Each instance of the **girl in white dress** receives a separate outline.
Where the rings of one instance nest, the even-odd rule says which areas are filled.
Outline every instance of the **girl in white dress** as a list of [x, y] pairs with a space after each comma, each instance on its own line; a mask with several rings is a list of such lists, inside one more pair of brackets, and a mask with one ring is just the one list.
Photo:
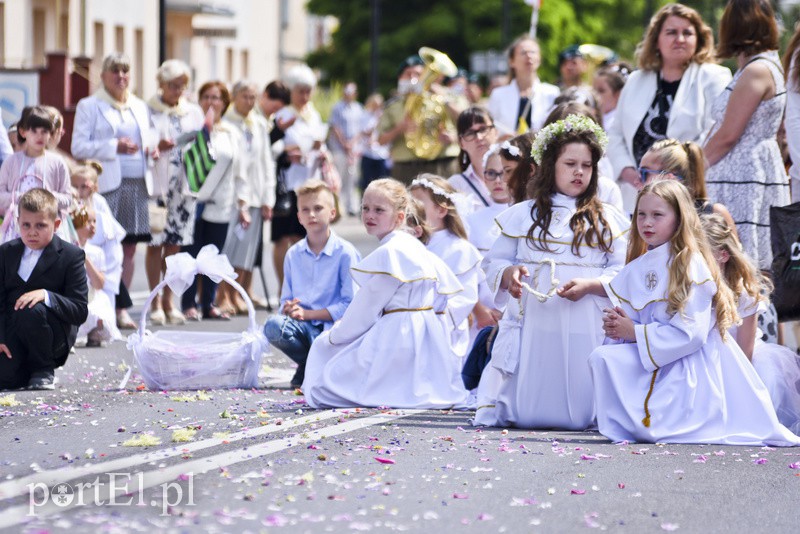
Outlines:
[[772, 290], [771, 282], [758, 271], [751, 259], [745, 254], [735, 233], [725, 219], [718, 215], [707, 215], [702, 217], [702, 224], [720, 268], [726, 281], [738, 300], [738, 312], [743, 322], [728, 331], [749, 359], [768, 390], [779, 421], [795, 434], [800, 436], [800, 357], [787, 347], [771, 343], [765, 343], [757, 338], [757, 314], [768, 302], [766, 295]]
[[413, 180], [409, 189], [412, 196], [423, 204], [426, 221], [433, 232], [426, 248], [442, 260], [455, 274], [465, 291], [449, 300], [445, 323], [450, 334], [453, 351], [459, 357], [465, 357], [477, 330], [470, 330], [470, 315], [474, 313], [472, 322], [477, 323], [478, 329], [497, 322], [489, 310], [478, 302], [479, 285], [485, 278], [480, 268], [481, 256], [477, 250], [467, 239], [467, 234], [455, 204], [457, 191], [443, 178], [430, 174], [422, 174]]
[[122, 271], [123, 254], [122, 241], [126, 235], [126, 231], [114, 217], [108, 204], [104, 197], [97, 193], [98, 187], [98, 175], [103, 171], [100, 163], [94, 160], [86, 160], [74, 169], [71, 176], [71, 182], [75, 197], [78, 202], [92, 208], [96, 216], [96, 231], [93, 236], [89, 238], [89, 243], [100, 248], [104, 253], [103, 259], [105, 282], [103, 289], [112, 303], [116, 302], [118, 293], [124, 290], [126, 294], [121, 298], [131, 300], [124, 286], [120, 283]]
[[[483, 266], [498, 309], [507, 308], [496, 338], [491, 360], [484, 370], [479, 384], [475, 425], [584, 430], [594, 424], [595, 412], [591, 378], [587, 364], [588, 354], [602, 343], [601, 311], [608, 301], [598, 296], [602, 291], [601, 280], [610, 280], [624, 264], [628, 221], [619, 211], [599, 201], [597, 164], [602, 155], [606, 140], [604, 132], [596, 123], [584, 117], [570, 116], [540, 130], [532, 149], [538, 171], [531, 184], [531, 199], [514, 205], [495, 219], [502, 233], [485, 258]], [[514, 319], [521, 316], [518, 327], [514, 327]]]
[[676, 180], [662, 180], [645, 185], [638, 196], [627, 265], [613, 280], [604, 284], [616, 307], [607, 309], [602, 323], [607, 336], [618, 343], [598, 347], [589, 358], [594, 385], [599, 431], [613, 441], [789, 446], [800, 444], [800, 439], [779, 423], [766, 388], [727, 329], [739, 321], [734, 294], [725, 283], [703, 231], [689, 191]]
[[469, 240], [478, 250], [482, 254], [487, 253], [500, 233], [499, 227], [494, 224], [495, 217], [508, 208], [511, 201], [508, 186], [505, 179], [502, 159], [500, 153], [501, 145], [494, 144], [484, 156], [483, 171], [483, 181], [489, 191], [493, 203], [473, 213], [467, 217], [467, 224]]
[[106, 284], [105, 267], [106, 263], [103, 250], [89, 241], [97, 231], [97, 215], [91, 206], [79, 205], [72, 213], [72, 222], [78, 237], [79, 246], [85, 250], [85, 264], [89, 291], [88, 300], [88, 313], [87, 320], [79, 326], [76, 344], [95, 347], [110, 341], [123, 338], [116, 325], [113, 301], [104, 290]]
[[359, 288], [341, 320], [314, 341], [307, 362], [303, 389], [308, 403], [313, 408], [367, 406], [433, 409], [464, 406], [468, 395], [460, 380], [461, 361], [452, 355], [447, 335], [437, 314], [445, 311], [448, 296], [462, 291], [461, 285], [444, 263], [429, 253], [421, 242], [405, 231], [409, 196], [401, 182], [391, 179], [378, 179], [369, 184], [362, 197], [362, 219], [368, 234], [380, 239], [380, 246], [350, 270]]

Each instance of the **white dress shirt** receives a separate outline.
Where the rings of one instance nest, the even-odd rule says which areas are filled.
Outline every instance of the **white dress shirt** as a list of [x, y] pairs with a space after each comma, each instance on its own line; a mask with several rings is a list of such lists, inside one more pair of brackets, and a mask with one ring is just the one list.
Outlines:
[[[42, 254], [43, 249], [34, 250], [26, 246], [25, 247], [20, 263], [20, 265], [17, 273], [23, 280], [27, 282], [31, 275]], [[44, 304], [50, 308], [50, 301], [48, 292], [45, 290], [45, 295]]]

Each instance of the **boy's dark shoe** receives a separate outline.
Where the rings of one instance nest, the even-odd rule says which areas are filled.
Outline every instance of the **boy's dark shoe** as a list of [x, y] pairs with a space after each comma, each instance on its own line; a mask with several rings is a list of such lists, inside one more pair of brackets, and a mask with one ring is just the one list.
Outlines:
[[291, 388], [296, 389], [301, 387], [304, 379], [305, 365], [299, 365], [295, 373], [290, 382]]
[[53, 371], [40, 371], [32, 374], [28, 384], [28, 389], [33, 390], [55, 390], [55, 377]]

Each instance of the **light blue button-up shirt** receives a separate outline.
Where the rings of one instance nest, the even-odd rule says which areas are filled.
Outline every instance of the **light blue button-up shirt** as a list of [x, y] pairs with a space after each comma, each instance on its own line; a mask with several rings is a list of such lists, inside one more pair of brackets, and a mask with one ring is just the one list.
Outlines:
[[[360, 261], [360, 255], [354, 246], [331, 231], [330, 237], [318, 256], [311, 251], [305, 238], [292, 246], [287, 252], [284, 262], [284, 279], [281, 295], [281, 304], [292, 299], [298, 299], [302, 308], [314, 310], [327, 309], [334, 322], [342, 317], [354, 294], [354, 284], [349, 269]], [[326, 331], [334, 323], [316, 320], [311, 323], [317, 325], [323, 324]]]

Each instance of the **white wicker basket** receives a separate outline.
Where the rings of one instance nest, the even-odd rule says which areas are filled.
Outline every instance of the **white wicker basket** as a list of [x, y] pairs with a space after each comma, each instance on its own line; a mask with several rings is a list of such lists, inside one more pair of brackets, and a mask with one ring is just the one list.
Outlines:
[[252, 388], [258, 386], [258, 375], [263, 354], [268, 350], [268, 344], [256, 321], [255, 309], [247, 293], [231, 276], [217, 275], [237, 290], [248, 305], [249, 327], [247, 331], [240, 333], [206, 331], [200, 332], [161, 330], [154, 333], [147, 331], [145, 327], [150, 304], [167, 282], [166, 277], [151, 293], [145, 303], [137, 333], [130, 336], [128, 346], [132, 351], [147, 388], [157, 390], [232, 388]]

